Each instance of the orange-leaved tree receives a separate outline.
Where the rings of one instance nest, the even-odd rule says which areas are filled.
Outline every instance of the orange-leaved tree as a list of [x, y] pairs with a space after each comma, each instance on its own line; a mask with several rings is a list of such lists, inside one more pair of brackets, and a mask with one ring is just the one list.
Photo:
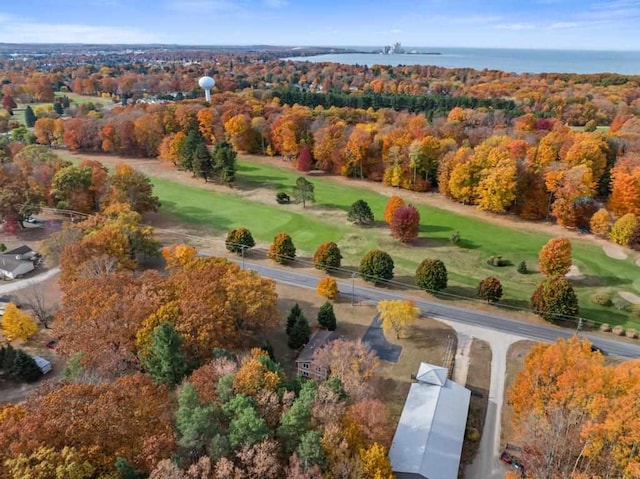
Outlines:
[[395, 210], [401, 206], [406, 205], [403, 199], [399, 197], [394, 195], [394, 196], [390, 197], [385, 208], [384, 215], [385, 222], [387, 222], [387, 224], [391, 224]]
[[319, 280], [317, 287], [317, 293], [327, 298], [327, 299], [332, 300], [338, 297], [339, 293], [336, 280], [333, 278], [327, 276]]
[[541, 249], [538, 256], [538, 263], [541, 273], [547, 276], [564, 275], [569, 272], [572, 262], [571, 256], [572, 248], [570, 241], [566, 238], [559, 237], [549, 240]]

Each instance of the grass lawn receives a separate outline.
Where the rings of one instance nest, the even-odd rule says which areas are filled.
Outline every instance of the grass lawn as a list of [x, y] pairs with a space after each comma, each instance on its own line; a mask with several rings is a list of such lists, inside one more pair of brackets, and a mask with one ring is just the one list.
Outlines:
[[73, 93], [69, 92], [55, 92], [55, 97], [62, 97], [66, 95], [72, 103], [75, 103], [79, 105], [84, 104], [91, 102], [103, 106], [112, 105], [113, 101], [109, 98], [106, 99], [98, 96], [86, 96]]
[[[502, 304], [508, 307], [528, 308], [530, 296], [542, 276], [535, 271], [538, 251], [550, 237], [543, 233], [510, 228], [482, 219], [465, 216], [426, 205], [416, 205], [421, 215], [420, 237], [409, 245], [402, 244], [390, 237], [387, 225], [381, 220], [388, 197], [352, 182], [353, 186], [335, 182], [329, 177], [309, 175], [309, 179], [314, 185], [317, 202], [305, 211], [296, 205], [277, 205], [273, 199], [277, 190], [290, 192], [299, 173], [279, 166], [276, 159], [273, 165], [240, 157], [235, 187], [227, 193], [151, 176], [156, 192], [162, 203], [162, 210], [188, 224], [203, 226], [222, 233], [240, 225], [249, 228], [257, 241], [269, 244], [277, 233], [283, 231], [291, 235], [300, 253], [312, 254], [320, 243], [333, 240], [341, 247], [344, 267], [357, 267], [363, 254], [371, 248], [380, 248], [391, 254], [395, 262], [395, 280], [412, 285], [416, 266], [427, 257], [443, 259], [449, 271], [449, 286], [445, 293], [474, 298], [478, 282], [488, 276], [497, 276], [503, 284], [504, 294]], [[593, 304], [588, 297], [598, 289], [606, 287], [640, 294], [640, 268], [633, 263], [633, 259], [615, 260], [606, 256], [600, 246], [586, 241], [573, 240], [573, 260], [586, 278], [574, 282], [581, 306], [581, 316], [591, 320], [640, 329], [640, 322], [631, 319], [629, 313]], [[357, 199], [366, 199], [378, 221], [370, 228], [355, 227], [346, 221], [346, 212]], [[487, 258], [498, 255], [511, 262], [510, 266], [498, 268], [487, 265]], [[521, 260], [527, 261], [531, 274], [522, 275], [515, 270]], [[451, 245], [450, 238], [455, 231], [459, 232], [462, 240], [460, 246]]]

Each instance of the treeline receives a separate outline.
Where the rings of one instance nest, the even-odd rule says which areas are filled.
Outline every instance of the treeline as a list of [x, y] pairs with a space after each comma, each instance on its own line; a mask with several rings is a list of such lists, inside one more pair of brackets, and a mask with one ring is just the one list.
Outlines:
[[336, 107], [346, 107], [362, 109], [372, 108], [376, 110], [383, 108], [389, 108], [417, 113], [424, 113], [430, 121], [436, 116], [443, 116], [456, 107], [467, 109], [477, 109], [502, 110], [510, 117], [522, 115], [523, 111], [517, 107], [515, 101], [499, 98], [478, 98], [464, 95], [454, 96], [438, 94], [418, 95], [383, 93], [375, 93], [353, 94], [336, 92], [316, 93], [294, 88], [283, 90], [274, 90], [273, 95], [281, 100], [284, 104], [291, 105], [297, 104], [314, 108], [320, 106], [325, 108]]

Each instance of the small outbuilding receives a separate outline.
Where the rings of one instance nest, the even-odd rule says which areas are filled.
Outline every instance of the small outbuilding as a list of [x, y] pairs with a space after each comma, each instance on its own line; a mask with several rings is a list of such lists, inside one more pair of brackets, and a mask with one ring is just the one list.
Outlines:
[[51, 362], [44, 358], [40, 356], [34, 355], [32, 357], [41, 371], [43, 375], [48, 373], [52, 370], [52, 366]]
[[470, 390], [448, 379], [448, 372], [446, 368], [421, 362], [416, 378], [417, 382], [411, 385], [389, 453], [392, 469], [397, 479], [457, 479], [462, 448], [465, 434], [470, 398]]

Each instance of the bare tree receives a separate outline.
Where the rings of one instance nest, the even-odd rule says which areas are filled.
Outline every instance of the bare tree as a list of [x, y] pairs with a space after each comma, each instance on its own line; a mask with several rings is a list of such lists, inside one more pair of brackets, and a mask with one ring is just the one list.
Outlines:
[[33, 283], [23, 290], [20, 295], [23, 304], [25, 304], [33, 313], [38, 320], [43, 326], [45, 328], [49, 329], [49, 322], [52, 317], [52, 312], [47, 301], [42, 283]]

